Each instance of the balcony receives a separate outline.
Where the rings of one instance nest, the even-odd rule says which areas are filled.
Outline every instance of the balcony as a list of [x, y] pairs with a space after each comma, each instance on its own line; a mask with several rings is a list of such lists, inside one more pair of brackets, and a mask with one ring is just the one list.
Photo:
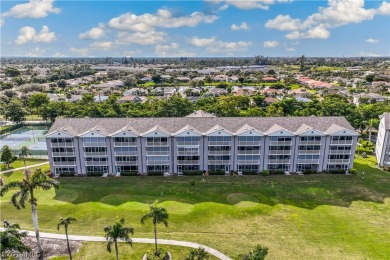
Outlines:
[[169, 160], [162, 160], [160, 161], [147, 161], [147, 165], [169, 165]]
[[318, 155], [320, 154], [320, 150], [298, 150], [298, 154], [307, 154], [314, 155]]
[[208, 141], [208, 146], [229, 146], [231, 145], [231, 141]]
[[289, 155], [291, 154], [291, 150], [270, 150], [269, 149], [268, 154], [273, 155]]
[[211, 165], [228, 165], [230, 164], [230, 160], [208, 160], [208, 164]]
[[73, 152], [52, 152], [52, 156], [55, 157], [74, 157], [75, 155], [75, 153]]
[[137, 161], [115, 161], [115, 165], [118, 166], [125, 166], [132, 165], [136, 165], [138, 164]]
[[237, 154], [240, 155], [260, 155], [260, 151], [258, 150], [251, 150], [253, 151], [247, 150], [241, 150], [237, 151]]
[[55, 166], [76, 166], [76, 161], [54, 161], [53, 164]]
[[290, 164], [290, 159], [269, 159], [268, 162], [270, 164]]
[[319, 164], [319, 159], [298, 159], [297, 162], [299, 164]]
[[114, 146], [117, 147], [128, 147], [137, 146], [137, 143], [135, 142], [114, 142]]
[[193, 141], [195, 142], [189, 141], [177, 141], [177, 145], [180, 146], [199, 146], [200, 144], [200, 142], [198, 141]]
[[179, 151], [178, 150], [177, 155], [182, 156], [195, 156], [199, 155], [199, 151]]
[[106, 166], [108, 165], [108, 161], [86, 161], [85, 164], [87, 166]]
[[120, 156], [133, 155], [137, 156], [137, 154], [138, 156], [137, 151], [115, 151], [114, 154], [114, 156]]
[[107, 146], [106, 142], [97, 142], [95, 143], [83, 142], [83, 147], [107, 147]]
[[208, 151], [208, 155], [230, 155], [231, 153], [231, 151]]
[[328, 163], [331, 164], [340, 164], [338, 163], [345, 164], [350, 163], [350, 159], [328, 159]]
[[351, 154], [351, 150], [329, 150], [329, 154]]
[[52, 147], [74, 147], [74, 142], [59, 142], [53, 143], [52, 141], [51, 146]]
[[301, 141], [300, 139], [299, 144], [300, 145], [320, 145], [321, 143], [321, 141]]
[[152, 155], [152, 156], [155, 155], [164, 155], [169, 156], [169, 151], [146, 151], [146, 154], [147, 156]]
[[330, 144], [333, 145], [351, 145], [353, 144], [352, 140], [331, 140]]
[[84, 152], [84, 156], [86, 157], [93, 156], [107, 156], [107, 152]]
[[290, 146], [292, 145], [292, 141], [269, 141], [269, 145], [276, 146]]
[[178, 160], [177, 163], [179, 165], [199, 165], [199, 162], [201, 161], [197, 160]]
[[261, 141], [238, 141], [238, 145], [241, 146], [259, 146], [261, 145]]
[[249, 164], [251, 165], [255, 164], [259, 164], [259, 160], [237, 160], [237, 163], [243, 165]]
[[157, 146], [169, 146], [168, 143], [169, 142], [146, 142], [146, 146], [156, 147]]

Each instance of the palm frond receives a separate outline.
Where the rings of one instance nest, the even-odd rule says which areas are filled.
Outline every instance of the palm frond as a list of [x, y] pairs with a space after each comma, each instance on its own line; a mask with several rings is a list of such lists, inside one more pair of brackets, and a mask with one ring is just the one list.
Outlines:
[[30, 194], [30, 191], [28, 189], [24, 189], [21, 191], [21, 195], [19, 197], [19, 206], [20, 204], [23, 208], [25, 207], [25, 203], [28, 199]]
[[22, 189], [23, 185], [21, 182], [16, 181], [12, 181], [7, 184], [3, 185], [0, 189], [0, 196], [4, 196], [4, 194], [8, 192], [10, 190], [15, 188], [19, 188]]
[[11, 200], [10, 201], [13, 206], [17, 209], [19, 210], [21, 209], [21, 205], [19, 205], [18, 199], [21, 194], [21, 191], [17, 191], [19, 192], [15, 192], [11, 197]]
[[110, 240], [110, 241], [107, 242], [107, 251], [111, 253], [111, 247], [113, 243], [114, 242]]

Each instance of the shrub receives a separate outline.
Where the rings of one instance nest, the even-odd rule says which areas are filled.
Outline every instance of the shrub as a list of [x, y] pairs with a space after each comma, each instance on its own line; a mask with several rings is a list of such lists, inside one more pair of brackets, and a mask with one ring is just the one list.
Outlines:
[[101, 176], [104, 174], [100, 172], [89, 172], [88, 171], [87, 176]]
[[121, 172], [121, 176], [136, 176], [139, 174], [136, 172]]
[[327, 173], [332, 174], [345, 174], [345, 170], [331, 170], [327, 171]]
[[352, 174], [356, 174], [357, 172], [358, 171], [354, 168], [350, 168], [352, 169], [349, 169], [349, 173]]
[[383, 169], [385, 171], [390, 172], [390, 166], [384, 166]]
[[154, 253], [156, 253], [154, 248], [152, 248], [148, 250], [146, 254], [146, 259], [149, 260], [168, 260], [169, 258], [169, 256], [167, 250], [163, 248], [158, 248], [157, 251], [157, 255]]
[[273, 170], [269, 172], [271, 173], [269, 174], [274, 175], [284, 175], [285, 174], [283, 170]]
[[225, 172], [223, 171], [209, 171], [209, 174], [212, 175], [225, 175]]
[[317, 174], [317, 171], [313, 170], [307, 170], [303, 171], [303, 173], [304, 175]]
[[195, 186], [196, 182], [195, 184], [195, 180], [190, 180], [192, 181], [189, 181], [190, 186]]
[[147, 175], [150, 176], [163, 176], [163, 172], [148, 172]]
[[270, 171], [268, 170], [263, 170], [262, 173], [263, 176], [269, 176], [270, 175]]
[[210, 258], [209, 253], [205, 251], [206, 250], [202, 247], [197, 248], [199, 249], [191, 249], [189, 253], [188, 255], [187, 253], [185, 260], [205, 260]]
[[74, 173], [62, 173], [61, 172], [60, 177], [73, 177], [74, 175]]
[[183, 174], [189, 176], [202, 175], [203, 173], [203, 172], [199, 170], [197, 171], [183, 171]]
[[264, 260], [265, 258], [268, 254], [268, 248], [266, 247], [262, 247], [261, 245], [257, 245], [255, 249], [245, 254], [240, 255], [239, 254], [238, 259], [243, 260]]
[[258, 174], [257, 171], [243, 171], [243, 175], [257, 175]]

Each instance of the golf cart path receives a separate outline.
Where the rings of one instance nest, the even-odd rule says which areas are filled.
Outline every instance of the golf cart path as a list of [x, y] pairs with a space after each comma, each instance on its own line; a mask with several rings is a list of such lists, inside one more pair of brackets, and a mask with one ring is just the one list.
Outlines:
[[[181, 246], [195, 248], [203, 247], [207, 252], [222, 260], [232, 260], [228, 257], [215, 249], [199, 244], [191, 242], [174, 240], [158, 239], [158, 244], [168, 245]], [[106, 239], [104, 237], [92, 236], [87, 236], [69, 235], [69, 240], [79, 241], [102, 242], [106, 242]], [[57, 239], [61, 239], [65, 240], [66, 236], [61, 234], [49, 233], [40, 232], [40, 237], [42, 238]], [[144, 238], [131, 238], [133, 243], [141, 243], [154, 244], [154, 239]], [[35, 237], [35, 231], [25, 231], [28, 232], [28, 236]]]
[[[25, 167], [18, 167], [20, 168], [11, 169], [3, 171], [0, 171], [0, 175], [1, 174], [14, 171], [23, 170], [24, 168]], [[26, 167], [27, 169], [30, 168], [31, 168], [44, 165], [49, 163], [48, 161], [46, 162], [33, 165], [30, 165]]]

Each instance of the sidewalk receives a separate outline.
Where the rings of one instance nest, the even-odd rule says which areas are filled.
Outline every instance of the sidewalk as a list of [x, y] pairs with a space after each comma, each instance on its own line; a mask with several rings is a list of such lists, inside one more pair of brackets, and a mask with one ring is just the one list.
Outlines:
[[[24, 170], [24, 167], [20, 167], [20, 168], [11, 169], [3, 171], [0, 171], [0, 175], [1, 174], [14, 171], [23, 170]], [[46, 162], [37, 164], [28, 166], [26, 167], [27, 169], [30, 168], [41, 166], [49, 163], [48, 161]]]

